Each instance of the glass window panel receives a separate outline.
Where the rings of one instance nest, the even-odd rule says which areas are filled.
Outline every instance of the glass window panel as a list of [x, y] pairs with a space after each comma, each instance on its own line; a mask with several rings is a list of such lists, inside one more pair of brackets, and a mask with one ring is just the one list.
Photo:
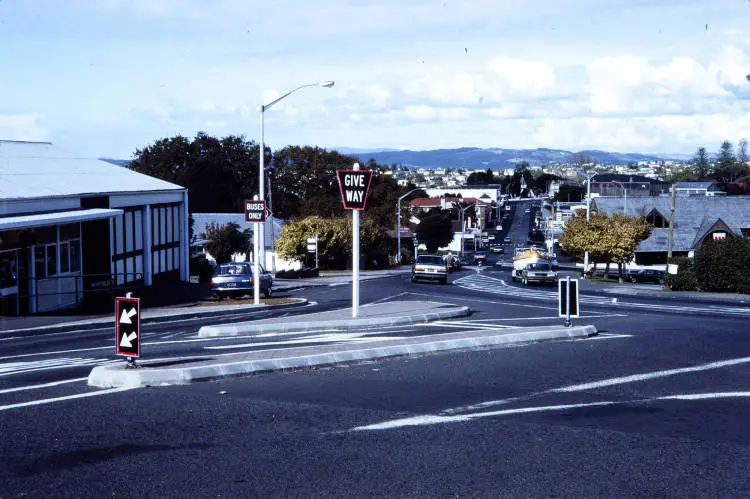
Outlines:
[[136, 279], [143, 279], [143, 255], [139, 255], [135, 257], [135, 269]]
[[80, 240], [73, 240], [69, 242], [70, 266], [70, 272], [76, 272], [80, 271]]
[[125, 271], [124, 260], [120, 259], [115, 262], [116, 281], [117, 285], [122, 285], [125, 281], [125, 277], [124, 275]]
[[135, 250], [142, 250], [143, 248], [142, 242], [143, 236], [143, 215], [141, 209], [135, 212], [134, 224], [135, 222]]
[[181, 219], [179, 206], [175, 206], [177, 207], [173, 207], [174, 213], [173, 218], [174, 236], [173, 241], [180, 241], [180, 221]]
[[152, 274], [155, 275], [159, 273], [160, 271], [159, 267], [159, 263], [158, 252], [153, 252], [152, 255]]
[[159, 211], [160, 215], [159, 216], [160, 220], [159, 243], [157, 244], [163, 245], [166, 241], [166, 236], [165, 215], [165, 208], [160, 208]]
[[69, 247], [70, 247], [68, 242], [62, 242], [60, 245], [60, 273], [66, 273], [70, 271], [69, 260]]
[[160, 259], [160, 268], [162, 272], [166, 271], [167, 270], [166, 265], [166, 250], [161, 250], [159, 251]]
[[133, 250], [134, 242], [133, 226], [133, 222], [134, 212], [127, 212], [124, 214], [125, 218], [125, 249], [128, 253]]
[[17, 264], [16, 251], [10, 251], [8, 252], [0, 252], [0, 288], [12, 287], [17, 285]]
[[123, 216], [121, 215], [114, 218], [115, 223], [114, 226], [114, 233], [115, 245], [116, 249], [115, 254], [121, 254], [124, 252], [123, 235]]
[[76, 239], [80, 238], [80, 223], [74, 223], [72, 224], [68, 224], [60, 225], [60, 240]]
[[173, 238], [172, 237], [172, 208], [165, 208], [166, 219], [165, 223], [166, 233], [166, 238], [165, 242], [172, 242]]
[[152, 247], [158, 244], [156, 236], [158, 233], [158, 214], [159, 212], [157, 208], [151, 208], [151, 228], [152, 232], [151, 237]]
[[173, 253], [174, 262], [174, 266], [175, 270], [180, 268], [179, 249], [180, 248], [174, 248], [172, 249]]
[[171, 248], [166, 250], [167, 262], [167, 270], [169, 271], [173, 270], [173, 253]]
[[36, 246], [34, 251], [35, 269], [35, 274], [36, 278], [42, 278], [46, 277], [46, 254], [45, 256], [46, 246]]
[[46, 245], [47, 263], [47, 276], [53, 276], [57, 274], [57, 270], [56, 266], [57, 262], [56, 245]]

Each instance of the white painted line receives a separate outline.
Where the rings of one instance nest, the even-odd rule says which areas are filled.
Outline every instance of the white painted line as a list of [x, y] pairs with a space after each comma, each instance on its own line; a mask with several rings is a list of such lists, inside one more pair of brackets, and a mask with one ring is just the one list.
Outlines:
[[515, 328], [518, 326], [498, 325], [491, 325], [475, 324], [445, 323], [436, 322], [432, 323], [426, 323], [414, 324], [417, 326], [426, 327], [430, 327], [435, 326], [435, 327], [458, 328], [462, 328], [475, 330], [498, 329], [496, 330], [502, 329]]
[[4, 406], [0, 406], [0, 411], [18, 408], [47, 404], [64, 401], [90, 397], [104, 395], [131, 390], [131, 387], [123, 387], [119, 388], [106, 389], [99, 391], [54, 398], [44, 399], [14, 404]]
[[25, 386], [7, 389], [0, 390], [0, 394], [10, 393], [29, 390], [47, 388], [57, 386], [64, 384], [79, 382], [84, 381], [88, 381], [86, 377], [82, 378], [78, 378], [53, 382], [42, 384]]
[[667, 396], [658, 397], [658, 400], [702, 400], [722, 398], [731, 398], [740, 397], [745, 398], [750, 397], [750, 392], [719, 392], [717, 393], [691, 394], [686, 394]]
[[408, 292], [401, 292], [403, 293], [398, 293], [398, 294], [387, 297], [372, 302], [369, 304], [376, 304], [387, 301], [391, 299], [400, 297], [409, 294]]
[[[452, 300], [456, 300], [467, 301], [474, 303], [479, 303], [496, 304], [514, 306], [520, 307], [541, 309], [548, 310], [557, 310], [557, 307], [553, 307], [537, 305], [521, 304], [514, 302], [493, 301], [487, 300], [481, 300], [474, 298], [469, 298], [451, 297]], [[426, 294], [422, 293], [408, 293], [417, 296], [435, 297], [444, 298], [443, 296]]]
[[580, 341], [606, 340], [607, 339], [630, 338], [634, 335], [622, 334], [618, 334], [600, 333], [599, 335], [581, 339]]
[[325, 335], [308, 338], [270, 342], [262, 342], [239, 344], [212, 346], [207, 346], [203, 349], [210, 350], [216, 350], [239, 349], [268, 346], [316, 343], [328, 343], [347, 342], [389, 340], [401, 340], [405, 337], [389, 336], [366, 336], [366, 333], [357, 333], [355, 334], [340, 334]]
[[697, 366], [659, 371], [614, 378], [564, 387], [551, 390], [548, 392], [569, 392], [582, 391], [635, 382], [665, 377], [682, 374], [722, 368], [746, 363], [750, 363], [750, 357], [749, 357], [714, 362]]

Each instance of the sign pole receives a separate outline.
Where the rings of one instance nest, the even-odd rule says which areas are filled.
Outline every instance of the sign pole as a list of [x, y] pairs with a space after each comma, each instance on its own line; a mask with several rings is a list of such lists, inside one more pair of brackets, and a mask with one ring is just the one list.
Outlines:
[[319, 269], [319, 261], [318, 244], [319, 242], [318, 235], [316, 232], [315, 237], [315, 267]]
[[[359, 287], [360, 239], [360, 215], [359, 210], [353, 210], [352, 217], [352, 239], [353, 243], [352, 248], [353, 268], [352, 283], [352, 318], [358, 318], [359, 314]], [[353, 169], [356, 171], [360, 169], [359, 163], [355, 163]]]
[[572, 325], [570, 314], [570, 277], [569, 274], [566, 278], [566, 314], [565, 327], [571, 327]]
[[[254, 227], [254, 256], [253, 273], [254, 295], [254, 305], [260, 305], [260, 270], [259, 265], [260, 255], [260, 231], [261, 225], [255, 222]], [[255, 195], [253, 199], [257, 201], [259, 195]]]

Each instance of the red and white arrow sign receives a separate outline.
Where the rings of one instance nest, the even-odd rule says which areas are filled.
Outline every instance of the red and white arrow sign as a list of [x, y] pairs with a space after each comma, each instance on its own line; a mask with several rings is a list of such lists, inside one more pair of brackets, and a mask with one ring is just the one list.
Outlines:
[[123, 324], [132, 324], [131, 318], [137, 313], [135, 308], [133, 308], [128, 311], [128, 310], [123, 309], [119, 322]]
[[124, 333], [120, 342], [120, 346], [129, 348], [133, 346], [131, 342], [137, 338], [137, 333], [133, 332], [129, 335], [126, 334], [128, 333]]

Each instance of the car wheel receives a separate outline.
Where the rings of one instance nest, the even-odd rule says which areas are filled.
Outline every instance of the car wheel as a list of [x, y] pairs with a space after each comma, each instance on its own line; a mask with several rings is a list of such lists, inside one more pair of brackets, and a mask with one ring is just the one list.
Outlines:
[[447, 283], [447, 278], [440, 280], [440, 284], [442, 285], [446, 285]]
[[528, 281], [526, 277], [523, 277], [523, 278], [522, 282], [524, 286], [528, 286]]
[[417, 282], [417, 278], [413, 275], [411, 277], [411, 281], [412, 283], [416, 283]]

